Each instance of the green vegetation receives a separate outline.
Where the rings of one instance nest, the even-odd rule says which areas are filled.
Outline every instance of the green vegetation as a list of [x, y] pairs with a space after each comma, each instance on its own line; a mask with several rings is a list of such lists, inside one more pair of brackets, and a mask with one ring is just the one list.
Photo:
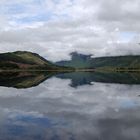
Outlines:
[[35, 53], [33, 53], [25, 51], [16, 51], [18, 52], [6, 53], [0, 54], [0, 68], [1, 72], [3, 70], [72, 70], [72, 68], [66, 67], [61, 67], [54, 64], [53, 64], [42, 57]]
[[91, 64], [91, 65], [96, 68], [101, 68], [108, 69], [112, 70], [110, 69], [117, 71], [135, 71], [140, 70], [140, 56], [116, 56], [112, 57], [108, 57], [94, 58], [93, 57]]
[[72, 57], [72, 60], [68, 61], [64, 61], [58, 62], [55, 64], [52, 63], [48, 61], [42, 57], [35, 53], [33, 53], [25, 51], [16, 51], [18, 52], [6, 53], [0, 54], [0, 71], [7, 70], [16, 70], [21, 71], [26, 70], [24, 71], [34, 70], [38, 71], [42, 70], [47, 71], [45, 70], [54, 71], [63, 71], [80, 70], [86, 71], [90, 70], [99, 71], [116, 71], [114, 72], [123, 71], [140, 71], [140, 56], [133, 56], [131, 55], [127, 56], [123, 56], [105, 57], [95, 58], [91, 58], [91, 55], [84, 55], [76, 53], [71, 53]]
[[77, 69], [90, 69], [101, 70], [106, 71], [104, 70], [111, 71], [140, 71], [140, 55], [134, 56], [130, 55], [126, 56], [119, 56], [107, 57], [91, 58], [91, 55], [85, 55], [76, 53], [72, 53], [72, 59], [69, 61], [61, 61], [56, 63], [57, 65], [64, 66], [73, 67]]
[[71, 56], [71, 60], [68, 61], [64, 61], [56, 62], [57, 65], [62, 66], [66, 66], [73, 67], [77, 69], [80, 68], [80, 69], [84, 68], [82, 69], [86, 68], [90, 68], [91, 64], [90, 66], [91, 60], [91, 55], [85, 55], [76, 53], [78, 52], [74, 52], [70, 54]]

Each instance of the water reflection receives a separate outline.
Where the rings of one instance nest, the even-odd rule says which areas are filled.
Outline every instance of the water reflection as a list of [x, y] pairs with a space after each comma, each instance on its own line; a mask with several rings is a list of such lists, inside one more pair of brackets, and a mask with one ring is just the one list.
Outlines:
[[[5, 140], [73, 140], [139, 140], [140, 134], [140, 100], [139, 96], [140, 86], [135, 84], [119, 84], [102, 83], [98, 81], [90, 80], [82, 80], [85, 82], [80, 82], [77, 79], [77, 88], [72, 88], [73, 79], [76, 77], [69, 78], [70, 73], [64, 74], [58, 74], [52, 77], [53, 73], [46, 81], [42, 82], [36, 82], [40, 85], [24, 89], [10, 88], [4, 87], [0, 87], [0, 139]], [[41, 81], [46, 79], [44, 75], [44, 78], [39, 78], [40, 80], [35, 81]], [[14, 86], [19, 83], [14, 82]], [[83, 76], [80, 74], [80, 78]], [[32, 85], [37, 85], [35, 84], [29, 84]]]
[[120, 72], [114, 73], [109, 73], [93, 72], [75, 72], [71, 73], [63, 73], [56, 76], [63, 79], [71, 79], [72, 81], [70, 85], [73, 87], [75, 87], [83, 85], [91, 85], [93, 81], [94, 82], [111, 83], [128, 84], [140, 84], [140, 73], [118, 73]]
[[43, 82], [52, 76], [58, 73], [54, 72], [49, 72], [37, 71], [39, 72], [34, 71], [28, 72], [30, 71], [25, 71], [19, 72], [21, 71], [17, 72], [19, 71], [15, 72], [0, 72], [0, 86], [10, 87], [14, 87], [19, 89], [22, 88], [28, 88], [32, 87], [37, 86], [41, 83]]
[[1, 72], [0, 75], [0, 86], [10, 87], [21, 88], [28, 88], [32, 87], [37, 86], [41, 83], [53, 76], [63, 79], [71, 79], [71, 83], [70, 86], [72, 87], [76, 87], [84, 85], [92, 85], [94, 81], [95, 82], [110, 83], [129, 84], [140, 84], [140, 74], [138, 73], [108, 73], [90, 72], [72, 72], [74, 73], [67, 72], [63, 73], [55, 72], [45, 72], [42, 71], [38, 72]]

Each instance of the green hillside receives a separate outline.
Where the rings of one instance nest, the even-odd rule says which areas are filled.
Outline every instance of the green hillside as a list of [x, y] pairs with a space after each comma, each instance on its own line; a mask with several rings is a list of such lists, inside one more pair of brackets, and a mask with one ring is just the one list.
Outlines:
[[61, 61], [56, 63], [57, 65], [62, 66], [68, 66], [73, 67], [79, 69], [79, 68], [86, 69], [102, 69], [119, 70], [140, 70], [140, 55], [134, 56], [130, 55], [126, 56], [119, 56], [107, 57], [91, 58], [91, 56], [89, 55], [85, 55], [76, 53], [72, 53], [72, 59], [69, 61]]
[[16, 51], [18, 52], [13, 52], [0, 54], [0, 70], [54, 70], [65, 69], [69, 69], [65, 67], [56, 66], [55, 64], [53, 64], [42, 57], [35, 53], [24, 51]]
[[57, 65], [62, 66], [68, 66], [76, 68], [89, 68], [90, 67], [91, 59], [91, 55], [85, 55], [76, 53], [78, 52], [74, 52], [70, 54], [71, 56], [71, 60], [67, 61], [63, 60], [65, 61], [56, 62]]
[[112, 57], [105, 57], [97, 58], [93, 58], [90, 64], [92, 67], [117, 67], [122, 68], [120, 67], [125, 68], [123, 67], [128, 68], [126, 67], [133, 68], [140, 68], [140, 56], [116, 56]]

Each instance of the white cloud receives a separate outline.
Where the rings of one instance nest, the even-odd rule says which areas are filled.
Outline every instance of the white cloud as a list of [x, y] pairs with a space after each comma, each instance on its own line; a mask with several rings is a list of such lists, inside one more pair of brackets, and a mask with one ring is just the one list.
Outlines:
[[1, 52], [13, 51], [18, 50], [27, 50], [36, 52], [42, 55], [50, 60], [55, 61], [65, 59], [70, 59], [69, 53], [73, 51], [77, 51], [86, 54], [91, 53], [97, 56], [113, 55], [134, 54], [139, 54], [140, 52], [139, 41], [140, 27], [139, 14], [140, 10], [139, 5], [139, 1], [137, 0], [132, 1], [128, 0], [108, 0], [110, 1], [101, 0], [97, 1], [93, 0], [60, 0], [56, 1], [48, 0], [23, 0], [18, 1], [16, 0], [11, 1], [3, 0], [0, 3], [1, 7], [0, 16], [0, 23], [1, 27], [0, 32], [0, 48]]

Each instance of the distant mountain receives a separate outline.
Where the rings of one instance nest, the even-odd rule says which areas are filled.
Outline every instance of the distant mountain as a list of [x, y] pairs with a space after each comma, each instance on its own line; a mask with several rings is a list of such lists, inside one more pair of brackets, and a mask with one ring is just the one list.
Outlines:
[[71, 56], [71, 60], [67, 61], [62, 61], [56, 62], [57, 65], [62, 66], [68, 66], [76, 68], [89, 68], [91, 66], [91, 62], [92, 58], [90, 57], [93, 55], [86, 55], [80, 54], [76, 52], [74, 52], [70, 54]]
[[118, 56], [106, 57], [92, 58], [91, 55], [87, 55], [79, 54], [76, 52], [72, 53], [71, 52], [72, 59], [69, 61], [61, 61], [56, 63], [57, 65], [62, 66], [68, 66], [76, 68], [90, 68], [94, 69], [94, 68], [98, 69], [96, 68], [112, 69], [116, 69], [121, 70], [125, 69], [125, 68], [130, 70], [133, 69], [140, 69], [140, 55], [134, 56], [130, 55], [126, 56]]
[[65, 67], [55, 66], [57, 65], [53, 64], [45, 59], [39, 55], [35, 53], [24, 51], [18, 51], [16, 52], [12, 52], [0, 54], [0, 70], [11, 70], [16, 69], [14, 70], [20, 69], [25, 70], [29, 69], [34, 70], [53, 70], [64, 69], [68, 69]]

